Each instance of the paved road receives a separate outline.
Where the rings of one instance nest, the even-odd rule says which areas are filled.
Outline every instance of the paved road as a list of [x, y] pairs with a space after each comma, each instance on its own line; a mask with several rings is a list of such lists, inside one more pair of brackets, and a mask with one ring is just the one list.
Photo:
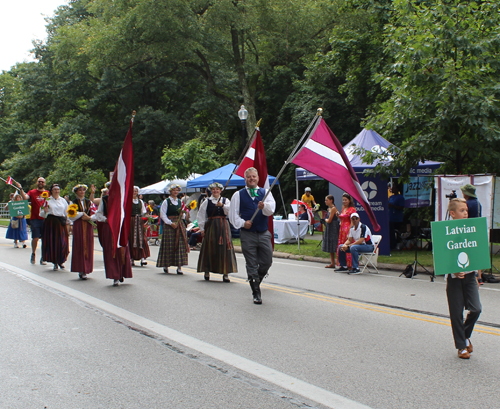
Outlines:
[[53, 272], [49, 266], [29, 265], [29, 249], [13, 249], [10, 241], [0, 238], [0, 299], [2, 303], [0, 318], [0, 408], [9, 408], [382, 408], [498, 408], [498, 394], [494, 387], [500, 373], [500, 285], [490, 284], [480, 289], [484, 311], [473, 337], [475, 351], [470, 361], [457, 359], [447, 318], [447, 307], [442, 278], [433, 283], [424, 275], [412, 280], [401, 278], [394, 272], [353, 276], [336, 273], [320, 264], [288, 260], [275, 259], [270, 275], [263, 286], [263, 306], [253, 305], [249, 285], [245, 282], [244, 263], [241, 255], [237, 255], [240, 272], [226, 285], [217, 275], [208, 283], [195, 270], [198, 253], [192, 252], [185, 276], [163, 274], [154, 264], [158, 248], [152, 247], [153, 256], [146, 267], [134, 267], [134, 277], [117, 288], [104, 278], [102, 254], [96, 240], [95, 270], [88, 281], [79, 281], [76, 274], [65, 271]]

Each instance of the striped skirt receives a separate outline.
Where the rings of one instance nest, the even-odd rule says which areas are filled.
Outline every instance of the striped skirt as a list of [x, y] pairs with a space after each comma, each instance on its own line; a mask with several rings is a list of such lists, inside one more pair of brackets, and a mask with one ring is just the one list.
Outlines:
[[227, 274], [237, 272], [237, 264], [235, 256], [234, 248], [232, 244], [230, 228], [226, 216], [219, 216], [217, 217], [209, 218], [205, 226], [205, 234], [199, 256], [197, 270], [199, 272], [209, 272], [227, 275]]
[[73, 224], [73, 235], [72, 250], [71, 271], [74, 272], [89, 274], [93, 271], [94, 255], [94, 234], [93, 227], [89, 222], [78, 219]]
[[131, 216], [131, 224], [129, 238], [129, 242], [130, 258], [133, 260], [139, 260], [150, 257], [150, 252], [148, 243], [146, 238], [145, 229], [144, 223], [141, 216], [137, 215]]
[[132, 271], [128, 247], [122, 247], [117, 249], [115, 254], [113, 254], [113, 236], [110, 228], [108, 222], [97, 222], [97, 225], [99, 241], [103, 250], [103, 255], [106, 279], [118, 280], [121, 278], [132, 278]]
[[48, 215], [44, 223], [44, 230], [42, 240], [42, 257], [44, 261], [50, 262], [55, 264], [62, 265], [67, 259], [69, 252], [69, 243], [68, 236], [65, 224], [62, 224], [62, 219], [52, 215]]
[[[161, 246], [158, 254], [157, 267], [183, 266], [188, 264], [188, 255], [189, 249], [187, 239], [186, 228], [184, 223], [181, 219], [176, 229], [172, 228], [171, 225], [164, 224], [161, 242]], [[179, 222], [179, 216], [169, 216], [173, 223]]]

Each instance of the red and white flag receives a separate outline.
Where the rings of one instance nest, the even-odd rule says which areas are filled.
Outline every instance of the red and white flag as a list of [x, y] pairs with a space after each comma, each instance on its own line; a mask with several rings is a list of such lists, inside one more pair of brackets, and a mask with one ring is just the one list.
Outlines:
[[366, 211], [369, 218], [372, 224], [374, 231], [379, 231], [380, 227], [368, 201], [361, 187], [358, 179], [348, 159], [342, 146], [334, 134], [321, 117], [318, 123], [306, 142], [292, 160], [293, 163], [317, 175], [335, 185], [349, 194], [361, 204]]
[[121, 247], [126, 247], [129, 239], [130, 223], [132, 207], [134, 172], [134, 165], [132, 139], [132, 130], [133, 120], [132, 120], [124, 142], [123, 147], [116, 165], [109, 190], [108, 207], [108, 222], [113, 235], [113, 242], [114, 250]]
[[9, 175], [7, 179], [6, 178], [6, 183], [10, 185], [13, 185], [14, 180]]
[[[259, 180], [259, 186], [265, 189], [269, 189], [270, 185], [269, 181], [269, 177], [267, 169], [267, 164], [264, 147], [259, 129], [257, 129], [255, 138], [235, 174], [244, 178], [244, 173], [248, 168], [253, 167], [257, 169]], [[273, 217], [269, 217], [268, 228], [271, 234], [273, 247], [274, 249], [274, 232]]]

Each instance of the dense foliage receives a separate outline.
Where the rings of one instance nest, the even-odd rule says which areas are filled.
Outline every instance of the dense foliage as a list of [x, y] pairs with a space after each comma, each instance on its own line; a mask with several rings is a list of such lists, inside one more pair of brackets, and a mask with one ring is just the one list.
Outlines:
[[[237, 159], [245, 143], [237, 111], [242, 103], [248, 110], [247, 130], [250, 134], [259, 118], [263, 119], [261, 130], [267, 151], [269, 172], [275, 175], [321, 105], [325, 119], [342, 143], [350, 141], [366, 124], [401, 148], [393, 153], [397, 169], [403, 172], [421, 158], [443, 161], [447, 172], [497, 172], [499, 152], [498, 55], [500, 26], [498, 4], [492, 1], [312, 0], [73, 0], [58, 9], [47, 25], [48, 41], [33, 44], [38, 62], [18, 64], [0, 75], [0, 159], [3, 175], [11, 175], [28, 187], [41, 175], [62, 185], [66, 193], [75, 182], [102, 184], [115, 164], [133, 110], [138, 111], [134, 125], [135, 172], [137, 185], [152, 184], [164, 176], [184, 176], [191, 171], [201, 173]], [[294, 196], [293, 170], [289, 167], [280, 180], [286, 199]]]

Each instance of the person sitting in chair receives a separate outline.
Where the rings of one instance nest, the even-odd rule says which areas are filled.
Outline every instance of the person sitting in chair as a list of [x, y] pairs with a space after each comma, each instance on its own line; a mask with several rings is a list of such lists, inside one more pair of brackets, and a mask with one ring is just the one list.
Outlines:
[[340, 268], [334, 270], [337, 272], [348, 271], [347, 266], [346, 254], [350, 253], [352, 257], [352, 269], [347, 274], [360, 274], [359, 263], [359, 253], [371, 252], [374, 250], [374, 246], [371, 240], [371, 232], [368, 226], [360, 222], [359, 214], [354, 212], [351, 216], [351, 220], [353, 224], [349, 232], [347, 240], [342, 244], [340, 244], [337, 252]]

